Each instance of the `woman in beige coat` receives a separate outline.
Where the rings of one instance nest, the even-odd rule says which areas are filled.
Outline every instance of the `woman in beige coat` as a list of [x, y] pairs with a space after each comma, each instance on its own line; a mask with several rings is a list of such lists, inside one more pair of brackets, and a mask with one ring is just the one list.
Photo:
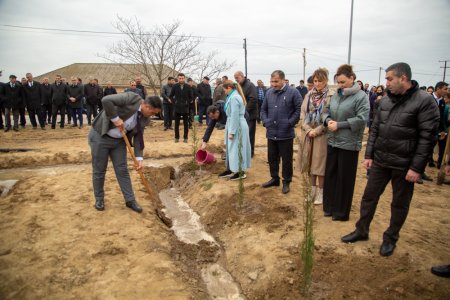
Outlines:
[[306, 94], [301, 107], [299, 143], [298, 159], [301, 172], [306, 172], [309, 170], [312, 189], [312, 193], [314, 198], [314, 204], [322, 204], [324, 179], [327, 153], [327, 130], [323, 123], [323, 114], [327, 112], [328, 103], [330, 98], [328, 94], [328, 71], [323, 68], [319, 68], [312, 75], [314, 82], [314, 88]]

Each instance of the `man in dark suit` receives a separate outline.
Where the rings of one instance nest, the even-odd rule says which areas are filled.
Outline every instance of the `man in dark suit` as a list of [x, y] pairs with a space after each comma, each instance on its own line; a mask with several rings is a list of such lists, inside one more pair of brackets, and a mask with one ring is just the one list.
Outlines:
[[188, 143], [189, 119], [189, 105], [194, 99], [193, 89], [187, 84], [185, 84], [185, 76], [182, 72], [177, 75], [178, 83], [173, 86], [170, 94], [169, 99], [174, 103], [175, 127], [175, 143], [179, 143], [179, 131], [180, 119], [183, 118], [184, 132], [184, 143]]
[[251, 157], [255, 156], [254, 155], [255, 144], [256, 126], [256, 121], [259, 115], [257, 98], [256, 89], [255, 85], [248, 79], [244, 75], [242, 71], [237, 71], [234, 75], [235, 80], [239, 83], [242, 88], [245, 97], [247, 102], [246, 106], [246, 110], [250, 116], [247, 120], [248, 125], [249, 129], [250, 142], [251, 146]]
[[302, 97], [303, 100], [306, 95], [308, 91], [307, 87], [304, 84], [304, 80], [300, 80], [300, 85], [295, 88], [300, 92], [300, 93]]
[[126, 206], [134, 211], [141, 213], [142, 209], [137, 202], [134, 195], [128, 170], [126, 144], [124, 140], [120, 129], [122, 128], [127, 132], [127, 136], [134, 149], [134, 153], [139, 164], [135, 166], [137, 170], [142, 169], [144, 143], [143, 136], [144, 127], [151, 121], [149, 117], [158, 113], [161, 111], [161, 102], [158, 96], [147, 97], [144, 101], [138, 94], [131, 92], [124, 93], [105, 96], [102, 100], [103, 109], [98, 116], [94, 120], [88, 137], [88, 141], [91, 149], [93, 173], [93, 186], [95, 198], [95, 208], [100, 211], [104, 210], [104, 182], [108, 162], [108, 158], [111, 158], [117, 179], [125, 200]]
[[91, 120], [92, 120], [91, 116], [93, 115], [94, 119], [97, 115], [97, 114], [99, 103], [102, 98], [102, 90], [96, 82], [94, 78], [93, 77], [89, 77], [89, 83], [84, 85], [84, 95], [86, 99], [87, 109], [87, 113], [88, 125], [91, 125]]
[[198, 109], [199, 121], [200, 125], [202, 125], [203, 117], [203, 115], [206, 115], [206, 124], [208, 125], [210, 120], [209, 119], [208, 115], [206, 113], [207, 107], [211, 105], [212, 103], [212, 98], [211, 87], [209, 83], [209, 79], [206, 75], [203, 79], [202, 83], [201, 83], [197, 86], [198, 104]]
[[41, 86], [39, 82], [33, 80], [33, 77], [31, 73], [26, 74], [27, 81], [23, 88], [23, 95], [24, 99], [31, 123], [32, 123], [33, 129], [37, 129], [36, 115], [37, 116], [39, 124], [42, 130], [45, 130], [45, 121], [42, 117], [41, 106]]
[[64, 128], [65, 120], [65, 116], [68, 91], [68, 88], [66, 84], [62, 82], [62, 78], [61, 75], [56, 75], [55, 83], [51, 85], [52, 109], [52, 123], [51, 128], [55, 130], [58, 110], [60, 113], [61, 119], [60, 128]]
[[[438, 150], [438, 155], [437, 168], [440, 169], [444, 155], [444, 152], [446, 144], [446, 137], [447, 133], [445, 131], [446, 126], [444, 125], [447, 121], [444, 116], [444, 112], [446, 104], [445, 103], [444, 98], [448, 91], [448, 83], [441, 81], [435, 85], [435, 90], [432, 94], [433, 98], [434, 98], [439, 109], [440, 115], [440, 119], [438, 131], [438, 137], [437, 141], [439, 152]], [[434, 165], [433, 157], [431, 154], [429, 165], [430, 167]]]
[[[3, 115], [4, 113], [3, 96], [2, 98], [4, 87], [3, 89], [4, 83], [0, 82], [0, 130], [4, 129]], [[0, 71], [0, 75], [1, 77], [1, 72], [3, 71]]]
[[19, 121], [20, 109], [23, 105], [23, 100], [22, 87], [16, 80], [16, 75], [10, 75], [9, 79], [11, 79], [9, 83], [4, 84], [1, 96], [3, 100], [3, 105], [5, 109], [5, 122], [4, 131], [6, 132], [11, 129], [11, 112], [13, 115], [13, 120], [14, 124], [13, 127], [14, 131], [19, 131]]
[[41, 112], [44, 123], [47, 119], [47, 123], [50, 124], [51, 122], [52, 111], [51, 92], [51, 86], [49, 83], [49, 78], [45, 77], [40, 87], [41, 89]]
[[258, 102], [258, 114], [257, 119], [258, 125], [261, 121], [260, 115], [261, 113], [261, 107], [265, 97], [267, 90], [267, 89], [264, 85], [263, 81], [262, 80], [258, 80], [256, 89]]

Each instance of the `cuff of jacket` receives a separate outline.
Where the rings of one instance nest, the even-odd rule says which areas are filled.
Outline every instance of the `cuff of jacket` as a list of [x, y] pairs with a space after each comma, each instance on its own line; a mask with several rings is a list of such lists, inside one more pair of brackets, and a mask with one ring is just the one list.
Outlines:
[[348, 121], [343, 121], [341, 122], [337, 122], [337, 128], [339, 129], [350, 128], [350, 125]]
[[143, 161], [143, 157], [136, 157], [136, 160], [139, 161]]

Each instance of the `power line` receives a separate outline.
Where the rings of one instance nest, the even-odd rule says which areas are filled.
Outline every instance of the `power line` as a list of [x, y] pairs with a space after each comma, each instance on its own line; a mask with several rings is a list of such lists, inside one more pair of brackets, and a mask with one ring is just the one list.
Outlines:
[[[126, 33], [109, 31], [82, 30], [74, 29], [51, 28], [30, 26], [23, 26], [7, 24], [0, 24], [0, 26], [7, 27], [0, 30], [5, 31], [28, 32], [32, 32], [41, 31], [41, 33], [56, 34], [63, 34], [85, 36], [102, 36], [107, 37], [122, 36], [126, 36]], [[190, 37], [203, 39], [202, 43], [230, 45], [243, 45], [237, 41], [239, 38], [231, 37], [227, 37], [192, 35], [171, 35], [175, 37]], [[306, 48], [282, 46], [256, 40], [250, 40], [253, 42], [246, 44], [255, 47], [269, 47], [287, 50], [301, 54]], [[324, 59], [338, 61], [342, 63], [346, 56], [333, 53], [307, 48], [309, 52], [309, 55]], [[377, 69], [361, 70], [359, 72], [378, 70], [379, 67], [360, 63], [355, 63], [358, 65]], [[205, 41], [205, 39], [236, 40], [236, 42], [237, 43], [220, 41], [222, 42]], [[363, 61], [380, 65], [378, 62], [360, 59], [352, 58], [353, 61]], [[142, 35], [159, 36], [169, 36], [169, 35], [148, 33], [142, 33]], [[431, 74], [424, 72], [414, 72], [414, 74], [435, 76], [437, 74]], [[312, 52], [321, 53], [326, 55], [319, 55], [311, 53]]]
[[[127, 35], [127, 33], [107, 31], [82, 30], [71, 29], [51, 28], [40, 27], [26, 26], [22, 26], [6, 24], [1, 24], [0, 26], [23, 29], [40, 30], [54, 32], [67, 32], [95, 34], [102, 34], [123, 35]], [[189, 35], [177, 35], [173, 34], [169, 35], [163, 34], [143, 33], [139, 33], [139, 35], [158, 36], [164, 36], [185, 37], [189, 37], [205, 39], [234, 39], [236, 38], [218, 37], [211, 36]]]

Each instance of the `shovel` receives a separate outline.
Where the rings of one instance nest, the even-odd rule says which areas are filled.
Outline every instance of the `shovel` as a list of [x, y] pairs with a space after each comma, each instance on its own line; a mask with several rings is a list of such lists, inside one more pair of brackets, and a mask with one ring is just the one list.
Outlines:
[[197, 108], [198, 104], [198, 98], [194, 100], [195, 107], [195, 111], [194, 122], [200, 123], [199, 122], [198, 107]]
[[[150, 184], [146, 179], [142, 169], [141, 168], [138, 172], [141, 178], [141, 180], [148, 194], [155, 199], [154, 208], [157, 216], [168, 228], [172, 227], [172, 220], [167, 217], [162, 210], [163, 206], [158, 193], [156, 187], [153, 182], [150, 181]], [[121, 126], [120, 130], [129, 152], [134, 162], [135, 166], [138, 166], [138, 162], [131, 147], [131, 146], [125, 131]]]
[[441, 167], [438, 173], [437, 181], [437, 185], [441, 185], [444, 183], [445, 179], [445, 166], [446, 166], [449, 159], [450, 151], [450, 133], [448, 134], [447, 135], [447, 139], [445, 148], [444, 153], [443, 159], [441, 165]]

